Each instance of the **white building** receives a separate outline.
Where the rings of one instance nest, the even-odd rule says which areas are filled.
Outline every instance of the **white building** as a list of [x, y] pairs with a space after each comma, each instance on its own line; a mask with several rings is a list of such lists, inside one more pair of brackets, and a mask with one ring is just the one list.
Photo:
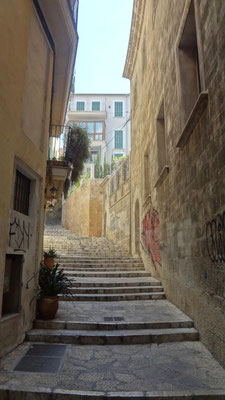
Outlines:
[[91, 172], [91, 177], [94, 177], [94, 163], [99, 153], [100, 163], [103, 164], [105, 159], [107, 163], [111, 163], [112, 158], [120, 157], [126, 155], [130, 150], [130, 94], [76, 94], [71, 95], [67, 117], [67, 125], [74, 123], [86, 128], [89, 134], [91, 141], [91, 156], [89, 161], [85, 166], [85, 170], [89, 169]]

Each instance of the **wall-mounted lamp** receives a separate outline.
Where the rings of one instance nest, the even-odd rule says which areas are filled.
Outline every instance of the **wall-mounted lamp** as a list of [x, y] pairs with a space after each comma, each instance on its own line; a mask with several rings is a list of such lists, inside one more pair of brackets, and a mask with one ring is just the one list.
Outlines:
[[53, 212], [54, 206], [53, 204], [50, 204], [48, 207], [49, 212]]
[[50, 190], [51, 193], [53, 197], [56, 195], [57, 190], [54, 185], [53, 186]]

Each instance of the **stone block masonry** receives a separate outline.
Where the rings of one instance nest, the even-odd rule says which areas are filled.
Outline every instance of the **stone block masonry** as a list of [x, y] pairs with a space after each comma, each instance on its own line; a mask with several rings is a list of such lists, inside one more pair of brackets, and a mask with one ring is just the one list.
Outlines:
[[66, 201], [64, 201], [62, 209], [62, 226], [79, 236], [87, 236], [100, 237], [102, 232], [102, 196], [101, 189], [100, 185], [102, 181], [101, 179], [90, 179], [85, 182], [70, 195]]
[[181, 0], [177, 1], [163, 0], [153, 1], [135, 0], [128, 53], [123, 75], [131, 80], [131, 102], [132, 116], [130, 181], [131, 199], [131, 247], [133, 255], [138, 249], [138, 243], [141, 239], [140, 249], [145, 266], [155, 276], [162, 280], [168, 299], [178, 306], [194, 320], [203, 342], [222, 364], [225, 365], [225, 333], [224, 304], [225, 266], [224, 261], [225, 247], [225, 192], [224, 187], [225, 165], [225, 141], [224, 137], [225, 121], [224, 109], [225, 105], [225, 54], [224, 39], [225, 17], [225, 2], [218, 0]]

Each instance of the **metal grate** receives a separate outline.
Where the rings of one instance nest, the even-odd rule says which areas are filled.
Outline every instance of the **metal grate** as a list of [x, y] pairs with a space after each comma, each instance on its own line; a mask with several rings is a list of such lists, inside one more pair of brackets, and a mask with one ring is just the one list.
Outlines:
[[26, 215], [28, 215], [29, 211], [29, 205], [30, 187], [30, 183], [31, 181], [27, 177], [17, 170], [16, 171], [15, 189], [14, 192], [14, 210], [15, 210]]
[[46, 373], [57, 373], [61, 367], [66, 350], [67, 346], [66, 345], [50, 344], [33, 344], [27, 352], [23, 358], [19, 361], [13, 371], [27, 372]]

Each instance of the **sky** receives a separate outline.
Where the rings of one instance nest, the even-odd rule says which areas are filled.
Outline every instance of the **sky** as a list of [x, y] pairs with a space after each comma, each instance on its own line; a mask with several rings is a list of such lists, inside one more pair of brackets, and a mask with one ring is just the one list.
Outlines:
[[132, 14], [133, 0], [79, 0], [78, 23], [78, 31], [79, 39], [77, 55], [75, 67], [75, 93], [130, 93], [130, 80], [122, 78], [126, 57], [129, 39], [130, 29]]

